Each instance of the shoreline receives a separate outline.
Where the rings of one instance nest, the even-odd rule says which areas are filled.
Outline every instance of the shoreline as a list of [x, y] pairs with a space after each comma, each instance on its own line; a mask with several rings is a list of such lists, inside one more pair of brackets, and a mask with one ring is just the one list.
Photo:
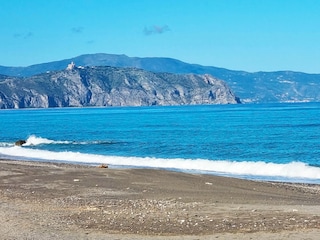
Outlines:
[[0, 156], [0, 161], [15, 161], [23, 163], [35, 164], [39, 163], [49, 164], [77, 166], [90, 167], [96, 167], [99, 165], [104, 165], [111, 169], [136, 169], [157, 170], [173, 172], [189, 174], [202, 175], [230, 178], [251, 181], [263, 182], [278, 183], [296, 184], [311, 185], [320, 185], [320, 179], [316, 178], [291, 177], [277, 176], [252, 175], [248, 174], [236, 174], [219, 172], [199, 170], [194, 170], [175, 168], [153, 167], [144, 166], [126, 165], [120, 165], [104, 163], [100, 164], [97, 162], [80, 162], [73, 161], [63, 160], [57, 160], [35, 159], [37, 160], [30, 159], [26, 159], [17, 157], [7, 158]]
[[6, 239], [106, 239], [194, 239], [209, 239], [219, 237], [219, 239], [245, 239], [249, 238], [272, 239], [300, 239], [306, 237], [317, 240], [320, 236], [320, 184], [309, 183], [267, 182], [201, 174], [197, 174], [154, 169], [114, 168], [100, 168], [93, 166], [75, 164], [1, 159], [0, 164], [0, 219], [0, 223], [3, 227], [0, 233]]

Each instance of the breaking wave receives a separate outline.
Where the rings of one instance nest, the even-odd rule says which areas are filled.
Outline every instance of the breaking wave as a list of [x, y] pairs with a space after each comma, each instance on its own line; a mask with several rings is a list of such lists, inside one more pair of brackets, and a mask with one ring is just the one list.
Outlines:
[[[310, 179], [320, 183], [320, 168], [308, 165], [301, 162], [293, 162], [284, 164], [260, 162], [251, 162], [247, 161], [241, 162], [221, 160], [217, 161], [202, 159], [183, 159], [179, 158], [175, 159], [156, 158], [146, 157], [132, 157], [110, 156], [83, 153], [67, 151], [63, 152], [58, 152], [20, 147], [15, 146], [13, 147], [0, 147], [0, 155], [6, 156], [8, 158], [14, 159], [56, 161], [91, 164], [107, 164], [111, 166], [122, 166], [154, 168], [170, 169], [203, 173], [214, 173], [219, 175], [234, 176], [242, 176], [257, 179], [266, 179], [270, 180], [279, 178], [282, 179], [287, 179], [290, 181], [296, 179]], [[51, 140], [40, 138], [35, 139], [30, 137], [29, 143], [52, 143]]]
[[92, 144], [111, 144], [114, 142], [110, 141], [57, 141], [45, 138], [40, 137], [33, 135], [32, 135], [28, 137], [25, 144], [22, 145], [25, 146], [34, 146], [48, 144], [72, 144], [77, 145], [77, 144], [81, 145]]
[[42, 144], [49, 144], [58, 143], [53, 140], [48, 139], [46, 138], [38, 137], [34, 135], [32, 135], [27, 138], [29, 139], [27, 139], [25, 144], [22, 145], [25, 146], [34, 146]]

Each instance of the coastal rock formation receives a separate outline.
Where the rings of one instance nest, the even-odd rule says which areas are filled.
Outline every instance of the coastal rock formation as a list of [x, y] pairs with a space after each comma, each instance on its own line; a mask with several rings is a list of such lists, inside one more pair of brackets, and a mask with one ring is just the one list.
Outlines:
[[19, 140], [15, 142], [15, 146], [21, 146], [27, 142], [24, 140]]
[[[176, 59], [168, 58], [151, 57], [145, 58], [133, 57], [129, 57], [125, 55], [120, 55], [99, 53], [97, 54], [88, 54], [68, 59], [53, 62], [37, 64], [26, 67], [8, 67], [0, 66], [0, 74], [12, 76], [21, 76], [28, 77], [49, 71], [65, 70], [70, 61], [82, 66], [102, 66], [125, 67], [134, 67], [153, 72], [165, 72], [179, 74], [209, 74], [226, 82], [235, 94], [240, 98], [243, 103], [266, 103], [289, 102], [320, 102], [320, 74], [312, 74], [290, 71], [262, 72], [253, 72], [237, 71], [210, 66], [204, 66], [196, 64], [191, 64], [180, 61]], [[0, 82], [4, 79], [0, 76]], [[69, 66], [72, 68], [72, 64]]]
[[140, 106], [163, 105], [217, 104], [235, 104], [240, 102], [227, 85], [222, 81], [215, 78], [210, 75], [158, 73], [150, 72], [135, 68], [95, 67], [77, 67], [73, 66], [65, 70], [45, 73], [25, 78], [13, 77], [3, 78], [0, 82], [0, 108], [4, 109], [9, 108], [37, 108], [60, 107], [104, 106]]

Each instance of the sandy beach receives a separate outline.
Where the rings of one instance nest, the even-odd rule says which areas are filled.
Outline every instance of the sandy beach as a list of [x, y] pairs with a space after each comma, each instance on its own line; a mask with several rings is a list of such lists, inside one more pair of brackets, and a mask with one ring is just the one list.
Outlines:
[[207, 175], [190, 174], [150, 169], [114, 169], [80, 165], [4, 160], [0, 160], [0, 239], [150, 239], [286, 239], [320, 239], [320, 185], [266, 182], [253, 181]]

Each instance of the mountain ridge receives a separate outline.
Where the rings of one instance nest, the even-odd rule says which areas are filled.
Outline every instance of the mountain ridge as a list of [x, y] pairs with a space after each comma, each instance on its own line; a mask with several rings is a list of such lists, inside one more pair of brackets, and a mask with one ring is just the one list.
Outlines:
[[250, 72], [230, 70], [223, 68], [204, 66], [197, 64], [189, 64], [173, 58], [150, 57], [146, 58], [130, 57], [123, 55], [99, 53], [95, 54], [86, 54], [64, 60], [32, 65], [28, 67], [6, 67], [0, 66], [0, 74], [12, 76], [31, 76], [37, 73], [56, 70], [62, 70], [72, 61], [81, 66], [102, 66], [125, 67], [135, 67], [154, 72], [163, 72], [185, 74], [185, 73], [202, 74], [209, 74], [226, 82], [236, 95], [241, 99], [243, 103], [264, 103], [287, 102], [297, 102], [320, 101], [320, 74], [310, 74], [301, 72], [287, 71], [263, 72]]
[[78, 67], [71, 65], [67, 70], [53, 71], [27, 77], [9, 77], [0, 81], [0, 109], [15, 108], [37, 108], [60, 107], [79, 107], [102, 106], [121, 106], [182, 105], [209, 104], [235, 104], [241, 102], [232, 92], [224, 82], [209, 75], [159, 73], [155, 73], [136, 68], [121, 68], [104, 66]]

